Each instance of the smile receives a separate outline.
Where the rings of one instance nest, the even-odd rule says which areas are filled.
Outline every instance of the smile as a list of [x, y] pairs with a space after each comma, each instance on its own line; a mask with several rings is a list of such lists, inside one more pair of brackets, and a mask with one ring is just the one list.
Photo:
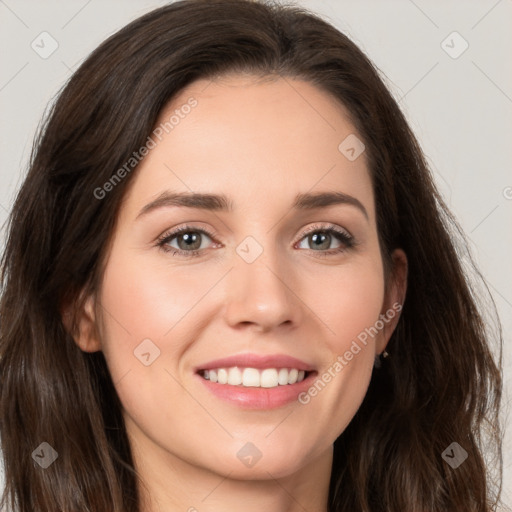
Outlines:
[[311, 385], [318, 372], [313, 363], [302, 360], [287, 354], [266, 354], [242, 353], [200, 363], [192, 369], [196, 378], [209, 395], [238, 408], [258, 410], [268, 410], [298, 403], [297, 398], [300, 393], [306, 391]]
[[295, 368], [270, 368], [260, 369], [248, 367], [243, 368], [234, 366], [233, 367], [202, 370], [199, 373], [203, 378], [213, 383], [247, 387], [274, 388], [280, 386], [292, 385], [303, 381], [309, 372]]

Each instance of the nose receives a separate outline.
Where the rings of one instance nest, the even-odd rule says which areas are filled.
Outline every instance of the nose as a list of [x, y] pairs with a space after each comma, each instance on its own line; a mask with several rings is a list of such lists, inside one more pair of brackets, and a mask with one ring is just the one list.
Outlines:
[[303, 304], [298, 295], [298, 281], [292, 267], [285, 265], [282, 257], [270, 257], [269, 252], [265, 251], [255, 262], [248, 263], [239, 257], [230, 273], [226, 285], [226, 294], [225, 317], [228, 324], [238, 329], [240, 325], [251, 325], [256, 331], [265, 332], [283, 326], [293, 328], [299, 325], [302, 316]]

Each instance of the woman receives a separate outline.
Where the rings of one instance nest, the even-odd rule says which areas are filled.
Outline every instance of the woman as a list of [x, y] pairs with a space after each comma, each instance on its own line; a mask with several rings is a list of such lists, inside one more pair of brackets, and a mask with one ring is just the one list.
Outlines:
[[466, 242], [433, 183], [420, 148], [399, 109], [370, 62], [354, 44], [332, 26], [301, 9], [240, 0], [188, 0], [153, 10], [109, 38], [82, 64], [62, 92], [42, 130], [29, 171], [12, 210], [2, 269], [3, 291], [0, 306], [1, 429], [6, 483], [4, 503], [17, 511], [60, 510], [118, 511], [195, 510], [243, 510], [380, 511], [492, 511], [498, 505], [501, 469], [491, 474], [501, 449], [498, 410], [501, 393], [500, 363], [492, 357], [492, 341], [457, 252]]

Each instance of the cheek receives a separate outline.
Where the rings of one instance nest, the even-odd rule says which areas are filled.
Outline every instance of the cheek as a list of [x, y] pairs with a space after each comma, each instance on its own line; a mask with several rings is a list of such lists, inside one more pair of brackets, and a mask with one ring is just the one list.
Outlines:
[[123, 251], [119, 250], [111, 254], [103, 279], [101, 291], [101, 337], [102, 349], [114, 384], [124, 409], [137, 424], [144, 425], [150, 417], [164, 425], [173, 423], [173, 415], [167, 404], [180, 401], [181, 389], [172, 378], [176, 375], [174, 365], [186, 348], [188, 340], [179, 334], [184, 326], [190, 325], [189, 313], [204, 293], [185, 271], [179, 273], [179, 278], [169, 275], [169, 269], [134, 256], [122, 258]]
[[323, 322], [326, 327], [327, 335], [325, 339], [328, 343], [330, 351], [335, 354], [342, 354], [350, 347], [351, 342], [373, 325], [378, 319], [382, 308], [384, 297], [384, 285], [382, 268], [377, 262], [361, 261], [342, 268], [323, 277], [319, 276], [315, 281], [316, 286], [309, 285], [310, 289], [304, 292], [308, 298], [308, 304]]
[[163, 341], [173, 338], [171, 332], [190, 312], [204, 294], [207, 283], [205, 279], [199, 280], [187, 269], [179, 270], [179, 275], [170, 276], [168, 268], [162, 268], [162, 264], [157, 264], [134, 257], [122, 258], [113, 253], [103, 279], [101, 298], [104, 331], [103, 335], [105, 352], [114, 355], [122, 360], [127, 358], [144, 340], [149, 339], [163, 350]]
[[323, 427], [325, 436], [333, 441], [346, 427], [356, 413], [365, 396], [372, 374], [375, 354], [374, 343], [378, 335], [372, 328], [376, 325], [383, 305], [384, 293], [384, 282], [383, 271], [379, 258], [368, 256], [338, 268], [329, 275], [318, 275], [316, 281], [317, 286], [308, 285], [309, 289], [305, 291], [312, 302], [307, 303], [323, 322], [326, 327], [323, 342], [326, 355], [323, 368], [312, 385], [302, 397], [301, 402]]
[[381, 265], [377, 259], [367, 259], [341, 269], [324, 281], [326, 293], [320, 293], [319, 288], [308, 292], [313, 302], [309, 303], [327, 327], [326, 334], [323, 340], [328, 355], [323, 370], [318, 376], [315, 385], [310, 388], [302, 403], [310, 403], [314, 416], [323, 419], [325, 424], [329, 423], [333, 439], [346, 427], [359, 407], [367, 391], [374, 365], [374, 343], [379, 333], [375, 327], [382, 309], [384, 296], [384, 280]]

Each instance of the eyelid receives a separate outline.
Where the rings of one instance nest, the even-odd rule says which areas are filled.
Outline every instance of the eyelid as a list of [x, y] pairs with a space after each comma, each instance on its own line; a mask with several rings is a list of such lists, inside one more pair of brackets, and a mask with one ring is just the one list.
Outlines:
[[340, 232], [353, 239], [353, 235], [346, 229], [331, 223], [327, 223], [327, 225], [314, 224], [301, 233], [299, 241], [307, 235], [313, 232], [318, 231], [331, 230], [331, 229], [335, 231]]
[[157, 243], [161, 243], [182, 233], [192, 231], [203, 233], [207, 235], [212, 239], [214, 239], [218, 236], [217, 232], [216, 232], [205, 227], [199, 227], [187, 224], [165, 231], [163, 234], [158, 236], [156, 240]]

